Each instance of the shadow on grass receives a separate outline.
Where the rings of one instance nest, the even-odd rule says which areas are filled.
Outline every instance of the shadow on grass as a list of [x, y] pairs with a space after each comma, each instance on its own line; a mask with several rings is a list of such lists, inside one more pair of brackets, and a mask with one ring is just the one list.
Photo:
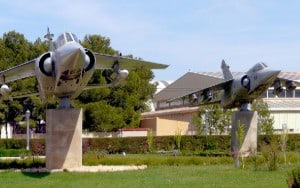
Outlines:
[[33, 172], [28, 172], [22, 171], [21, 173], [25, 176], [32, 178], [41, 179], [50, 175], [52, 173], [48, 172], [37, 172], [39, 171]]

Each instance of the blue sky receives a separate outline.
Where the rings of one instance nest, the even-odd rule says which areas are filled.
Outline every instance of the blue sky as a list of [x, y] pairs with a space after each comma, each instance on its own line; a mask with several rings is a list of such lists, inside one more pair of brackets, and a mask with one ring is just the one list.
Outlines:
[[171, 65], [165, 70], [154, 71], [156, 80], [175, 80], [189, 71], [220, 71], [220, 63], [223, 58], [230, 66], [232, 71], [246, 71], [254, 64], [261, 61], [265, 62], [272, 68], [287, 71], [300, 71], [300, 1], [294, 0], [281, 1], [277, 0], [190, 0], [183, 1], [177, 0], [168, 1], [158, 0], [145, 1], [137, 0], [121, 0], [117, 1], [109, 0], [54, 0], [50, 1], [30, 0], [16, 0], [10, 1], [0, 0], [0, 35], [11, 30], [15, 30], [25, 35], [28, 40], [33, 41], [39, 37], [43, 37], [48, 25], [55, 36], [65, 31], [71, 31], [76, 34], [82, 39], [85, 34], [99, 34], [111, 39], [111, 46], [124, 54], [132, 54], [147, 60]]

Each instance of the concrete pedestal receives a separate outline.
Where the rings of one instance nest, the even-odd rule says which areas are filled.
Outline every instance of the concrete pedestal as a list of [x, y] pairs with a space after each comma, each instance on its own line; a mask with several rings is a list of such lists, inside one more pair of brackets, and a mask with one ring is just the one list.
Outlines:
[[[233, 113], [232, 118], [231, 142], [231, 151], [235, 158], [239, 156], [244, 156], [244, 157], [248, 156], [252, 154], [256, 154], [257, 148], [257, 112], [253, 111], [238, 111]], [[239, 140], [237, 136], [237, 134], [239, 122], [244, 126], [244, 139], [240, 141]]]
[[82, 109], [58, 109], [56, 110], [47, 110], [46, 115], [46, 168], [50, 170], [55, 169], [64, 169], [78, 167], [82, 166]]

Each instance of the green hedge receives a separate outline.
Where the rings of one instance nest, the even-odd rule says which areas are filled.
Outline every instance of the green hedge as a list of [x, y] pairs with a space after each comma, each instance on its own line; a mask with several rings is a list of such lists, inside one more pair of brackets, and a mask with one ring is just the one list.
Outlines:
[[45, 167], [45, 161], [46, 160], [42, 159], [26, 158], [28, 159], [20, 160], [0, 160], [0, 169], [10, 169], [14, 168], [16, 169], [33, 168], [38, 168]]
[[[147, 153], [148, 151], [147, 137], [130, 137], [126, 138], [103, 138], [83, 139], [83, 152], [92, 151], [96, 151], [108, 153], [119, 153], [124, 152], [134, 154], [143, 153]], [[196, 152], [200, 152], [208, 150], [215, 150], [221, 152], [228, 152], [230, 148], [230, 136], [182, 136], [181, 143], [181, 150], [191, 151]], [[153, 137], [153, 148], [157, 151], [162, 150], [169, 151], [175, 149], [175, 140], [173, 136], [161, 136], [159, 137]]]
[[[147, 137], [129, 137], [125, 138], [83, 138], [83, 152], [94, 151], [105, 153], [119, 153], [124, 152], [134, 154], [145, 153], [149, 153], [147, 141]], [[182, 136], [181, 139], [180, 150], [186, 155], [208, 155], [212, 156], [217, 155], [228, 155], [230, 151], [231, 137], [228, 135], [216, 135], [212, 136]], [[162, 150], [169, 151], [174, 150], [176, 145], [174, 136], [161, 136], [159, 137], [153, 137], [153, 151], [158, 151]], [[22, 149], [26, 148], [26, 140], [12, 139], [0, 139], [0, 149]], [[45, 155], [45, 139], [30, 139], [30, 150], [32, 155]], [[300, 134], [288, 134], [287, 151], [300, 151]], [[261, 134], [258, 138], [258, 149], [259, 151], [261, 146], [265, 142], [267, 142], [269, 137]], [[280, 135], [275, 135], [277, 136], [272, 136], [280, 143]]]
[[25, 149], [0, 149], [0, 157], [17, 157], [26, 156], [30, 155], [30, 152]]
[[[26, 139], [0, 139], [0, 156], [2, 157], [10, 153], [9, 156], [14, 155], [18, 155], [13, 153], [18, 153], [26, 151], [26, 147], [27, 143], [26, 144]], [[45, 140], [43, 139], [31, 139], [30, 142], [30, 151], [32, 155], [45, 155]]]
[[130, 137], [128, 138], [93, 138], [83, 139], [83, 151], [84, 153], [88, 151], [96, 151], [108, 153], [119, 153], [124, 151], [130, 153], [136, 154], [138, 153], [142, 153], [146, 152], [148, 147], [147, 144], [147, 138], [143, 137]]
[[19, 149], [26, 148], [26, 140], [12, 139], [0, 139], [0, 149]]
[[188, 156], [184, 156], [180, 155], [176, 156], [169, 155], [149, 154], [129, 154], [125, 156], [120, 154], [112, 155], [100, 155], [96, 153], [92, 152], [88, 152], [83, 155], [83, 164], [91, 166], [94, 165], [100, 165], [98, 164], [105, 165], [147, 165], [151, 166], [170, 165], [198, 165], [221, 164], [232, 164], [235, 160], [231, 157], [208, 157]]

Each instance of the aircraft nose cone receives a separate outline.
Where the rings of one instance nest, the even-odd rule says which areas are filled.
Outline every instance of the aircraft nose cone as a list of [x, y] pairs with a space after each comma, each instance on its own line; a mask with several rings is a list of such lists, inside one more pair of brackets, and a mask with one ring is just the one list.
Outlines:
[[270, 70], [268, 76], [272, 78], [276, 78], [279, 74], [281, 71], [279, 70]]
[[277, 76], [281, 71], [279, 70], [274, 70], [270, 71], [270, 73]]
[[55, 62], [58, 64], [55, 67], [56, 75], [56, 79], [58, 83], [59, 81], [60, 80], [70, 80], [78, 77], [81, 73], [84, 66], [85, 53], [82, 47], [78, 46], [80, 45], [69, 44], [62, 47], [56, 51], [55, 52]]
[[276, 74], [277, 77], [281, 71], [280, 70], [276, 70], [275, 69], [274, 74]]
[[64, 51], [65, 52], [61, 54], [61, 60], [62, 64], [70, 69], [82, 68], [85, 56], [84, 57], [84, 53], [81, 48], [80, 48], [76, 46], [70, 46], [69, 48]]
[[263, 85], [268, 85], [268, 87], [272, 84], [277, 77], [280, 72], [279, 70], [266, 70], [258, 73], [256, 77], [254, 77], [254, 79], [255, 81], [251, 83], [251, 88], [249, 92], [250, 93], [255, 92], [253, 91], [258, 90], [259, 87]]
[[75, 65], [78, 61], [80, 61], [82, 62], [82, 58], [81, 51], [78, 47], [78, 49], [74, 49], [67, 54], [66, 55], [66, 61], [74, 62]]
[[278, 74], [282, 71], [276, 70], [270, 70], [266, 72], [265, 72], [263, 77], [264, 77], [263, 81], [266, 82], [270, 82], [274, 83], [272, 82], [277, 78]]

